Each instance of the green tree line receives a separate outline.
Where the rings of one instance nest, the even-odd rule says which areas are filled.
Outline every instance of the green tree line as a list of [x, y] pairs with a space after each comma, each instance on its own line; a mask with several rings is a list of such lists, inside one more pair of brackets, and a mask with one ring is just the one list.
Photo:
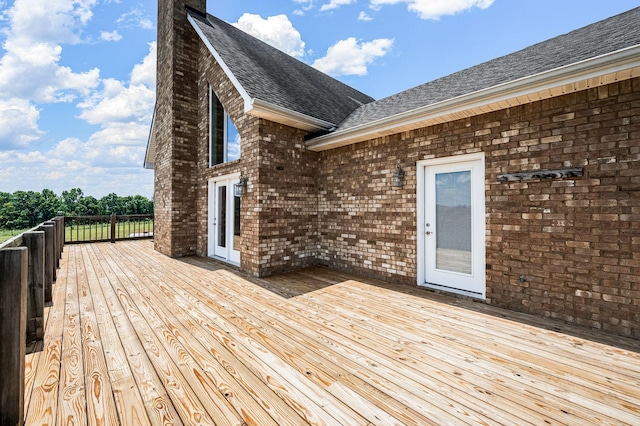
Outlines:
[[65, 216], [105, 215], [153, 214], [154, 206], [153, 201], [140, 195], [121, 197], [114, 193], [109, 194], [99, 199], [92, 196], [85, 196], [80, 188], [74, 188], [64, 192], [59, 196], [49, 189], [44, 189], [40, 192], [28, 191], [18, 191], [11, 193], [0, 192], [0, 229], [24, 229], [33, 227], [56, 216], [61, 212]]

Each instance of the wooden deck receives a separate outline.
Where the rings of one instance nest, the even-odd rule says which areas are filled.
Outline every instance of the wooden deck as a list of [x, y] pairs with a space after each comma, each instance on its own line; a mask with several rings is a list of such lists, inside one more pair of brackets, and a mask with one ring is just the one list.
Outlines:
[[26, 425], [98, 424], [109, 425], [303, 425], [556, 424], [640, 424], [640, 342], [613, 337], [475, 303], [436, 295], [424, 290], [361, 279], [321, 268], [254, 281], [208, 259], [174, 260], [155, 253], [150, 241], [76, 245], [66, 247], [53, 295], [54, 305], [48, 308], [44, 349], [27, 356], [26, 381]]

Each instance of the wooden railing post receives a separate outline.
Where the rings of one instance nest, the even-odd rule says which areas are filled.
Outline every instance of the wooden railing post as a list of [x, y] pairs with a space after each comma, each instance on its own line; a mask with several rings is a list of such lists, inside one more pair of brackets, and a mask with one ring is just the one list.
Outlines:
[[59, 243], [60, 249], [59, 249], [61, 257], [64, 250], [65, 237], [64, 233], [65, 233], [64, 221], [64, 217], [60, 216], [58, 217], [59, 223]]
[[[50, 220], [43, 223], [45, 227], [46, 226], [51, 226], [51, 234], [50, 241], [45, 241], [47, 245], [47, 250], [51, 249], [52, 251], [53, 270], [52, 281], [55, 282], [57, 278], [57, 270], [59, 263], [59, 259], [57, 259], [57, 249], [56, 251], [57, 243], [57, 234], [54, 221]], [[49, 236], [47, 233], [47, 239]]]
[[45, 244], [45, 231], [26, 232], [23, 236], [23, 246], [27, 248], [29, 256], [27, 307], [27, 341], [41, 340], [43, 336], [44, 296]]
[[116, 217], [115, 213], [113, 213], [110, 218], [111, 230], [111, 243], [115, 243], [116, 241]]
[[60, 267], [60, 263], [62, 250], [61, 240], [60, 225], [60, 221], [58, 217], [55, 217], [50, 220], [54, 227], [55, 240], [54, 247], [54, 252], [56, 263], [56, 269]]
[[24, 417], [24, 392], [26, 341], [26, 314], [28, 263], [28, 249], [24, 247], [0, 250], [0, 413], [0, 425], [22, 425]]
[[48, 303], [52, 301], [52, 287], [56, 271], [54, 249], [54, 227], [51, 225], [47, 225], [43, 224], [37, 229], [45, 232], [45, 261], [44, 286], [44, 293], [45, 303]]
[[63, 248], [64, 244], [64, 218], [58, 217], [53, 219], [55, 224], [56, 236], [56, 256], [58, 260], [57, 262], [58, 268], [62, 257]]

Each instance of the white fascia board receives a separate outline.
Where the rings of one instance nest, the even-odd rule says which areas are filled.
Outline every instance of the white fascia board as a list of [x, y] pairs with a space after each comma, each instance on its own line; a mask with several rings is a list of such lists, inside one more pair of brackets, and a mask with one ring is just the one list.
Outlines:
[[155, 157], [156, 148], [155, 145], [155, 140], [153, 137], [153, 133], [155, 124], [156, 110], [156, 106], [154, 106], [154, 109], [150, 129], [147, 144], [144, 160], [143, 167], [150, 170], [154, 169]]
[[[442, 117], [466, 111], [547, 91], [552, 89], [585, 81], [626, 70], [640, 67], [640, 45], [638, 45], [555, 69], [488, 88], [405, 112], [341, 131], [338, 131], [309, 140], [306, 144], [307, 148], [313, 151], [321, 151], [374, 138], [381, 134], [390, 134], [396, 129], [424, 123]], [[512, 106], [523, 102], [514, 102]]]
[[201, 40], [207, 47], [210, 52], [214, 57], [243, 99], [245, 106], [245, 113], [247, 109], [247, 105], [251, 105], [251, 99], [249, 95], [228, 67], [220, 55], [213, 46], [190, 14], [186, 14], [189, 21]]
[[276, 122], [289, 125], [296, 128], [311, 131], [326, 131], [335, 128], [335, 124], [300, 113], [291, 110], [256, 98], [253, 98], [251, 104], [251, 108], [248, 112], [245, 106], [245, 112], [249, 113], [255, 116], [266, 118]]
[[273, 121], [309, 131], [317, 131], [328, 130], [334, 128], [336, 124], [331, 123], [300, 113], [291, 110], [266, 101], [251, 97], [231, 71], [222, 58], [190, 14], [187, 17], [192, 26], [201, 39], [243, 99], [244, 103], [244, 112], [257, 117], [267, 118]]

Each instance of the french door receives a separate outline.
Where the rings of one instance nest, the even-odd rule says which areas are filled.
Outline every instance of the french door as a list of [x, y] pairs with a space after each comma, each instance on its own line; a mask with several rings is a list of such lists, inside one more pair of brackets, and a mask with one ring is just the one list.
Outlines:
[[418, 166], [420, 183], [418, 190], [419, 214], [418, 239], [420, 240], [419, 249], [420, 284], [448, 291], [484, 298], [486, 293], [484, 164], [482, 156], [461, 156], [451, 158], [420, 162]]
[[208, 199], [209, 208], [208, 221], [209, 219], [208, 236], [208, 255], [231, 263], [240, 264], [240, 220], [241, 198], [234, 195], [234, 185], [239, 182], [239, 175], [235, 174], [209, 180]]

